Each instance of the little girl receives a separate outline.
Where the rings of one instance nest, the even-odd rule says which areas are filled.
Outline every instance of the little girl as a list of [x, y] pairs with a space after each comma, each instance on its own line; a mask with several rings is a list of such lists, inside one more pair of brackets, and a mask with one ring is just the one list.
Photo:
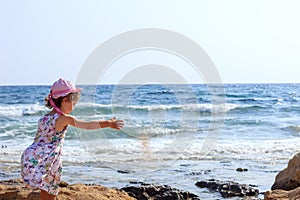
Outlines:
[[46, 106], [53, 109], [49, 113], [42, 117], [38, 122], [38, 130], [33, 143], [27, 148], [23, 152], [21, 160], [21, 175], [25, 183], [28, 188], [35, 188], [41, 190], [40, 196], [40, 200], [55, 200], [58, 193], [58, 185], [60, 181], [62, 170], [61, 153], [65, 135], [68, 125], [83, 129], [93, 130], [94, 129], [105, 128], [107, 127], [119, 130], [123, 127], [123, 121], [114, 118], [104, 121], [93, 121], [87, 122], [78, 120], [70, 114], [80, 97], [81, 88], [77, 88], [70, 82], [64, 79], [60, 79], [52, 85], [50, 93], [46, 99]]

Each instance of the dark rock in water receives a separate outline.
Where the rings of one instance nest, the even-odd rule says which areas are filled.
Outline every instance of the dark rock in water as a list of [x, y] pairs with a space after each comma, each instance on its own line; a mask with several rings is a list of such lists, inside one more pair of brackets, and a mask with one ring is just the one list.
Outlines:
[[244, 168], [237, 168], [236, 171], [240, 172], [244, 172], [249, 170], [245, 168]]
[[132, 173], [132, 171], [128, 170], [117, 170], [118, 173], [127, 174]]
[[207, 188], [211, 191], [219, 192], [222, 196], [223, 197], [225, 198], [237, 196], [241, 197], [250, 196], [255, 196], [259, 195], [259, 190], [253, 188], [248, 185], [244, 184], [240, 184], [233, 182], [223, 182], [213, 179], [211, 179], [207, 181], [200, 181], [196, 183], [196, 187], [197, 186], [201, 188]]
[[205, 171], [201, 171], [191, 172], [185, 175], [190, 176], [196, 176], [200, 175], [207, 174], [211, 173], [211, 170], [203, 170]]
[[143, 182], [135, 181], [131, 181], [128, 183], [133, 184], [143, 184]]
[[186, 199], [195, 200], [200, 200], [200, 197], [192, 193], [176, 189], [166, 185], [162, 186], [153, 184], [141, 184], [141, 186], [131, 186], [122, 188], [121, 190], [127, 192], [130, 196], [135, 198], [139, 200], [171, 200], [169, 199], [176, 200], [188, 200]]

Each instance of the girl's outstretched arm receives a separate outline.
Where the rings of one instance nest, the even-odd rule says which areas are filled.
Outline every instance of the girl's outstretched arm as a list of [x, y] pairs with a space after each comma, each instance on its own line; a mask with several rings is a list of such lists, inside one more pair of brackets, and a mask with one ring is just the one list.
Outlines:
[[124, 124], [122, 120], [116, 120], [116, 118], [113, 118], [109, 120], [91, 121], [85, 121], [79, 120], [74, 117], [70, 115], [61, 115], [59, 119], [57, 120], [56, 125], [56, 129], [57, 131], [61, 131], [66, 127], [69, 125], [79, 128], [89, 130], [93, 130], [103, 128], [111, 128], [119, 130], [123, 127]]

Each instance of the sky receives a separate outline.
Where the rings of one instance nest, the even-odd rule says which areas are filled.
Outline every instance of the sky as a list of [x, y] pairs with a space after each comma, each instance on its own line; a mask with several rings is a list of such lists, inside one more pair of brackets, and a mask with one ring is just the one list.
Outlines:
[[[56, 0], [46, 1], [30, 0], [26, 1], [16, 0], [7, 1], [1, 0], [0, 5], [0, 85], [50, 85], [56, 80], [61, 77], [75, 82], [83, 65], [93, 51], [112, 38], [126, 32], [146, 28], [163, 29], [173, 31], [185, 36], [199, 45], [207, 54], [214, 64], [223, 83], [299, 83], [300, 65], [300, 11], [300, 1], [296, 0], [170, 0], [128, 0], [124, 1], [114, 0], [107, 1], [101, 0], [74, 1], [69, 0], [61, 1]], [[117, 83], [135, 67], [150, 64], [165, 65], [182, 75], [188, 82], [199, 83], [204, 82], [189, 64], [179, 61], [179, 57], [167, 55], [167, 53], [151, 52], [144, 51], [130, 54], [124, 56], [109, 67], [100, 82], [109, 83]]]

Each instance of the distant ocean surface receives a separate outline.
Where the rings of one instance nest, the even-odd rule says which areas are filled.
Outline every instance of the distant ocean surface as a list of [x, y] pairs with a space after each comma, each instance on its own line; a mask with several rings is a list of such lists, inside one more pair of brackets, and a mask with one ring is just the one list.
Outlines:
[[[213, 178], [224, 181], [234, 181], [241, 183], [256, 185], [261, 192], [269, 190], [277, 173], [287, 166], [288, 161], [295, 154], [299, 152], [300, 146], [300, 84], [224, 84], [224, 97], [226, 101], [221, 104], [213, 103], [209, 87], [205, 85], [152, 85], [111, 85], [83, 86], [82, 97], [72, 114], [79, 119], [85, 120], [108, 119], [115, 116], [124, 120], [125, 126], [122, 131], [107, 129], [91, 131], [82, 130], [69, 127], [66, 136], [63, 151], [63, 180], [72, 183], [80, 182], [87, 183], [98, 183], [106, 186], [120, 188], [128, 185], [132, 182], [140, 182], [166, 184], [181, 189], [196, 193], [203, 199], [222, 199], [220, 195], [194, 186], [197, 181]], [[37, 130], [37, 122], [40, 117], [50, 111], [44, 105], [44, 99], [49, 92], [51, 86], [0, 86], [0, 179], [11, 179], [19, 176], [20, 155], [25, 148], [32, 143]], [[248, 172], [236, 172], [239, 167], [248, 169]], [[212, 127], [217, 123], [221, 124], [218, 129]]]

